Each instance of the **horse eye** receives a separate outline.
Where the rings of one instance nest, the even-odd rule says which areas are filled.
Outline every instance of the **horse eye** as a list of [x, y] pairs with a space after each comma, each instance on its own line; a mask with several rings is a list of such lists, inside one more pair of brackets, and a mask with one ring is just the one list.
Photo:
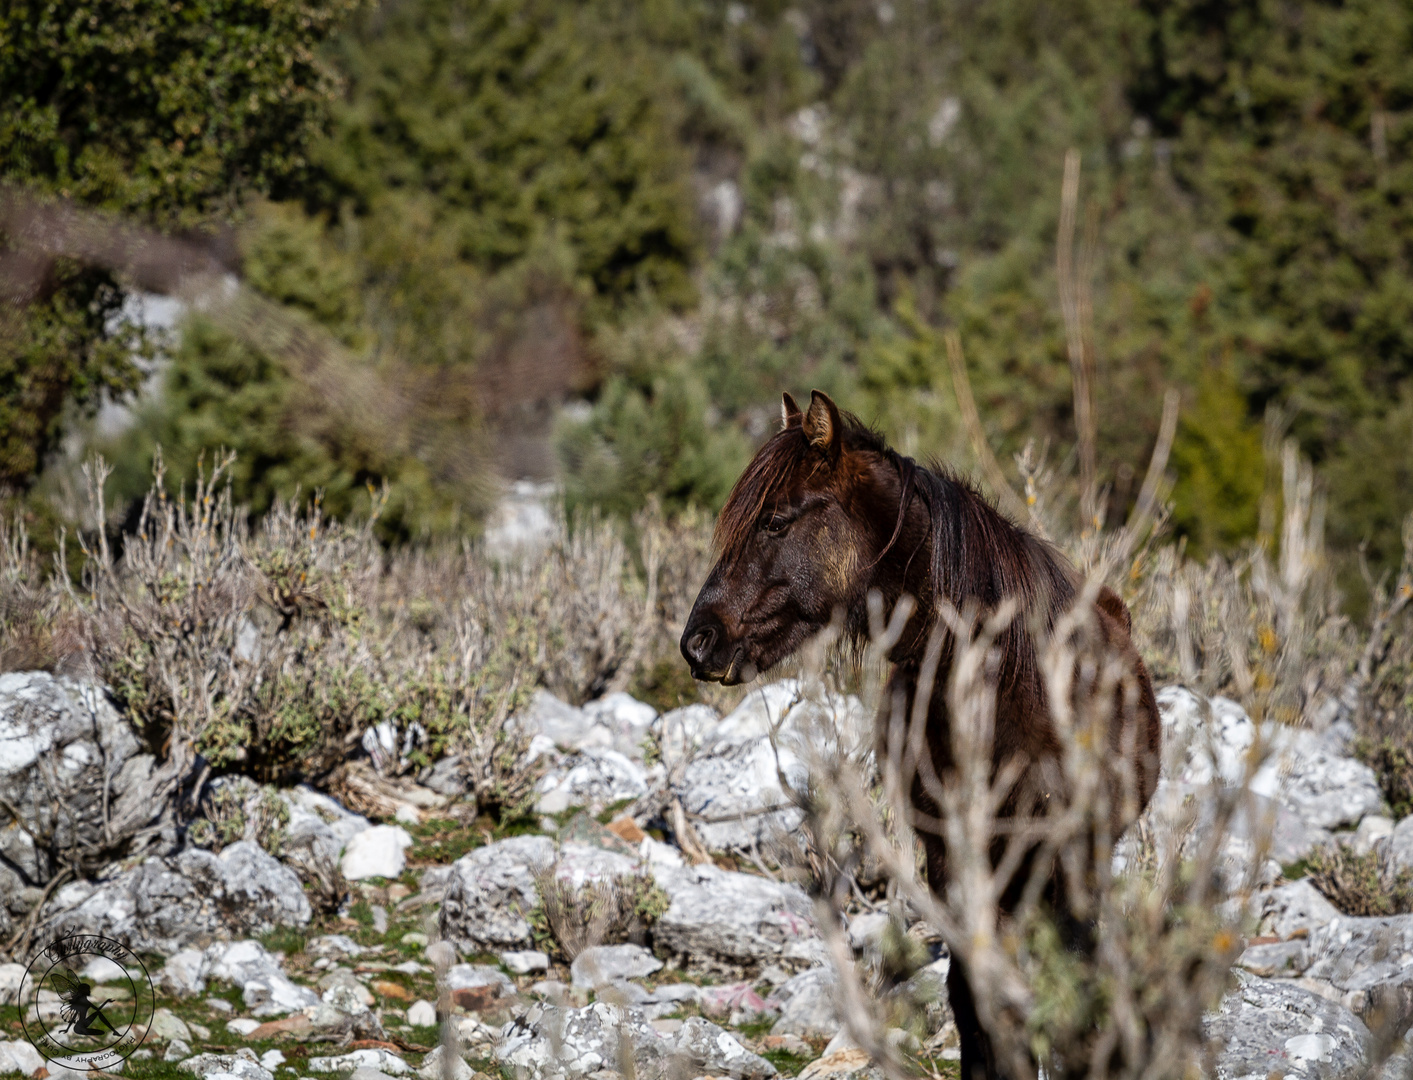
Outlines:
[[777, 536], [783, 535], [788, 529], [791, 523], [790, 519], [778, 517], [773, 517], [764, 522], [761, 529], [768, 535]]

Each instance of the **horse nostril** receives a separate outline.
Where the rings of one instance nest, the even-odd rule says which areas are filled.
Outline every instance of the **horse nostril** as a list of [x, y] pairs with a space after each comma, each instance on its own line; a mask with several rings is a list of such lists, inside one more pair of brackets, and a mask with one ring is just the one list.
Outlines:
[[716, 639], [716, 633], [714, 629], [709, 627], [698, 631], [688, 642], [687, 649], [690, 659], [700, 663], [705, 661], [709, 655]]

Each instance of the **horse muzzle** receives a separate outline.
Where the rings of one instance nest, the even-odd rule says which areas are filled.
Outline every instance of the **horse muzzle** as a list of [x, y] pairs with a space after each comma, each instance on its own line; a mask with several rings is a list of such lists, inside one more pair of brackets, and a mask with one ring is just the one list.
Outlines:
[[707, 615], [689, 620], [680, 642], [681, 652], [689, 665], [693, 678], [699, 681], [718, 682], [729, 686], [751, 681], [758, 675], [757, 666], [746, 657], [746, 643], [742, 641], [732, 642], [728, 640], [724, 626], [714, 616]]

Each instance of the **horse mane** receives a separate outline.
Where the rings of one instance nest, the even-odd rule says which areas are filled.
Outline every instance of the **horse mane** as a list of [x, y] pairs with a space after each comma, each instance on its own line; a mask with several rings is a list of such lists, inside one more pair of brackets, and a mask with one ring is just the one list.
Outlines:
[[[734, 485], [719, 515], [712, 542], [721, 556], [734, 554], [744, 543], [754, 529], [769, 499], [782, 490], [800, 467], [810, 465], [811, 473], [823, 465], [823, 459], [811, 449], [800, 427], [796, 425], [779, 431], [763, 444]], [[891, 453], [882, 435], [853, 414], [841, 410], [842, 442], [846, 449]]]
[[[1041, 615], [1047, 628], [1076, 594], [1076, 576], [1066, 560], [1052, 545], [1012, 522], [968, 480], [935, 460], [924, 466], [888, 447], [882, 435], [851, 413], [841, 412], [841, 445], [848, 451], [877, 453], [899, 470], [904, 499], [899, 508], [899, 527], [909, 501], [920, 497], [927, 507], [933, 560], [932, 575], [936, 592], [959, 605], [972, 597], [990, 609], [1009, 598], [1016, 598], [1025, 613]], [[824, 465], [824, 459], [810, 447], [799, 425], [778, 431], [761, 447], [734, 486], [718, 518], [713, 544], [724, 558], [734, 555], [744, 545], [773, 496], [783, 491], [799, 470], [809, 469], [804, 479]]]

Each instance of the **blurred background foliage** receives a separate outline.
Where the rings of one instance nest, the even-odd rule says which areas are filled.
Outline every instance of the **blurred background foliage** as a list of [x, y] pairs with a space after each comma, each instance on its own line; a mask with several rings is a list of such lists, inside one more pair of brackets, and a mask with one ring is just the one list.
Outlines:
[[[981, 417], [1003, 466], [1032, 438], [1062, 475], [1073, 470], [1073, 399], [1054, 259], [1064, 152], [1081, 153], [1080, 256], [1091, 290], [1100, 444], [1112, 517], [1122, 514], [1157, 432], [1164, 387], [1183, 390], [1172, 525], [1195, 555], [1229, 549], [1257, 536], [1270, 484], [1262, 425], [1289, 430], [1316, 464], [1330, 497], [1329, 538], [1351, 571], [1360, 548], [1375, 568], [1397, 562], [1400, 520], [1413, 506], [1413, 3], [1408, 1], [990, 0], [582, 0], [182, 0], [18, 0], [0, 13], [0, 166], [7, 181], [212, 240], [245, 284], [336, 344], [349, 383], [372, 388], [347, 398], [197, 312], [164, 335], [137, 318], [120, 279], [63, 264], [0, 327], [0, 479], [36, 514], [63, 501], [62, 454], [99, 446], [116, 461], [121, 496], [138, 495], [159, 441], [176, 483], [221, 445], [240, 452], [235, 495], [258, 513], [297, 488], [322, 490], [327, 513], [354, 514], [386, 482], [385, 541], [475, 532], [502, 478], [559, 478], [569, 503], [630, 515], [655, 495], [669, 511], [719, 504], [752, 448], [773, 428], [781, 390], [827, 389], [909, 452], [970, 466], [942, 337], [959, 331]], [[135, 400], [121, 424], [89, 419], [104, 400]]]

